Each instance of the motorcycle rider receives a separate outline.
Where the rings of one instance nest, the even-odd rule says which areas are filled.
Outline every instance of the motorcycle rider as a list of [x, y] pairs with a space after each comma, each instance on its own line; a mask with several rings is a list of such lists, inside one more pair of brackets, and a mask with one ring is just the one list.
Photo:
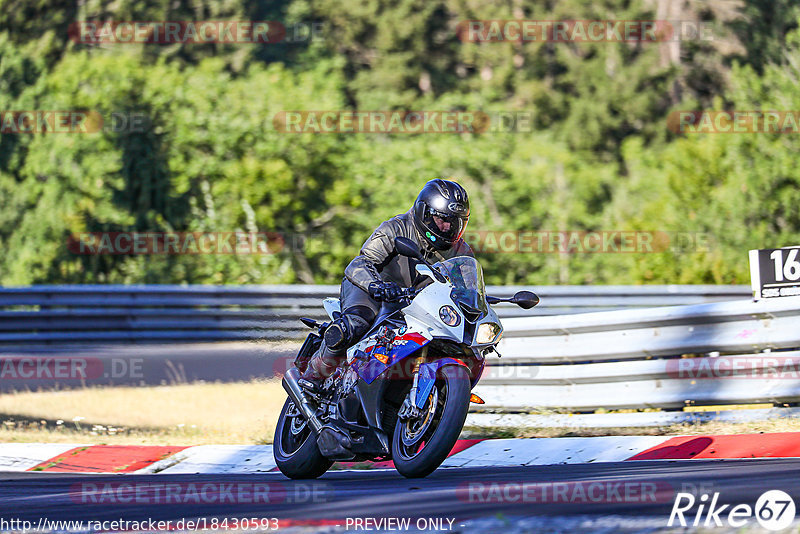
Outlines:
[[341, 312], [326, 329], [321, 346], [311, 359], [301, 381], [305, 387], [314, 388], [333, 373], [344, 357], [348, 348], [359, 340], [369, 331], [381, 307], [381, 301], [393, 302], [398, 299], [402, 288], [413, 286], [417, 275], [414, 267], [416, 260], [399, 255], [394, 246], [394, 237], [405, 237], [415, 241], [427, 262], [433, 263], [457, 256], [473, 256], [472, 250], [462, 237], [468, 222], [470, 211], [467, 191], [456, 182], [443, 179], [434, 179], [425, 184], [411, 209], [380, 224], [362, 246], [360, 252], [346, 268], [340, 291]]

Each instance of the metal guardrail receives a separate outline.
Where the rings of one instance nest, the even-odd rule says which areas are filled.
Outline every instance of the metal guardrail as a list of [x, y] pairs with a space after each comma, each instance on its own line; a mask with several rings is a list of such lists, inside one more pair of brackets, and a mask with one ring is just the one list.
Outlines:
[[[325, 315], [320, 301], [325, 297], [338, 295], [338, 286], [273, 285], [267, 286], [74, 285], [66, 286], [0, 287], [0, 344], [125, 342], [130, 343], [151, 342], [205, 341], [302, 338], [308, 330], [297, 320], [301, 315], [323, 320]], [[501, 318], [526, 315], [535, 316], [730, 300], [750, 296], [750, 289], [746, 286], [545, 286], [535, 288], [542, 297], [542, 304], [527, 312], [507, 303], [496, 308]], [[509, 296], [521, 287], [488, 287], [490, 294]]]
[[[786, 405], [800, 402], [800, 350], [790, 350], [800, 348], [800, 296], [758, 301], [740, 301], [538, 318], [534, 320], [514, 318], [504, 320], [505, 336], [497, 348], [504, 358], [491, 360], [475, 392], [487, 401], [481, 408], [509, 414], [552, 410], [589, 413], [583, 419], [595, 411], [650, 408], [679, 409], [689, 406], [764, 403]], [[483, 414], [470, 417], [473, 423], [479, 425], [520, 424], [520, 419]], [[661, 413], [637, 413], [634, 418], [613, 414], [622, 427], [630, 421], [650, 421], [651, 425], [666, 420]], [[560, 419], [553, 416], [528, 416], [529, 426], [547, 426]], [[672, 420], [690, 420], [693, 416], [683, 415]]]
[[510, 360], [543, 363], [631, 359], [659, 356], [673, 356], [685, 353], [722, 351], [729, 352], [800, 347], [800, 300], [792, 297], [755, 302], [739, 301], [609, 312], [539, 318], [535, 321], [511, 317], [503, 321], [506, 334], [499, 348]]
[[[535, 288], [543, 303], [528, 312], [510, 304], [496, 306], [505, 326], [505, 337], [499, 347], [502, 359], [492, 357], [476, 392], [487, 401], [479, 413], [471, 413], [467, 422], [475, 426], [649, 426], [717, 419], [739, 421], [796, 415], [797, 408], [690, 413], [677, 411], [687, 406], [763, 403], [782, 405], [800, 404], [800, 379], [792, 379], [791, 372], [800, 372], [800, 349], [800, 330], [800, 296], [752, 302], [748, 286], [545, 286]], [[0, 346], [59, 343], [210, 341], [244, 339], [300, 339], [307, 331], [296, 318], [303, 316], [324, 319], [321, 299], [338, 294], [338, 286], [161, 286], [76, 285], [0, 288]], [[722, 360], [746, 362], [753, 376], [709, 377], [682, 376], [679, 370], [689, 355], [694, 365], [710, 368]], [[487, 287], [489, 294], [507, 297], [523, 287]], [[596, 411], [652, 408], [668, 411], [600, 414]], [[782, 364], [781, 375], [769, 374], [777, 357]], [[568, 411], [572, 414], [528, 415], [532, 412]]]

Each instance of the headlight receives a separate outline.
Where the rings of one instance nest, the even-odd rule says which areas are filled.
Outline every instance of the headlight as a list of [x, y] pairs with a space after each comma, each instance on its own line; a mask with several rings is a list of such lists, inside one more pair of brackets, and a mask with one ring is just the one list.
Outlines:
[[476, 344], [487, 344], [496, 342], [500, 339], [502, 331], [501, 326], [495, 323], [487, 322], [479, 325], [477, 331], [475, 340]]
[[460, 314], [452, 306], [446, 305], [440, 308], [439, 313], [440, 318], [443, 323], [451, 327], [457, 326], [460, 322]]

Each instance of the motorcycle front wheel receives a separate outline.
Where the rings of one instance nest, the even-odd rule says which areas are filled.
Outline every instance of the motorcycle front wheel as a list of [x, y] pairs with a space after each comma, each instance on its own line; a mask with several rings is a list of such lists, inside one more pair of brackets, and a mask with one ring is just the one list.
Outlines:
[[403, 421], [398, 418], [395, 426], [392, 443], [392, 456], [395, 466], [399, 473], [408, 478], [416, 478], [425, 477], [436, 469], [445, 459], [454, 446], [463, 427], [469, 406], [471, 386], [467, 371], [462, 365], [443, 367], [432, 391], [423, 409], [420, 417]]
[[287, 398], [280, 415], [276, 428], [273, 443], [273, 453], [279, 470], [286, 476], [292, 479], [306, 479], [317, 478], [326, 472], [332, 465], [333, 461], [328, 459], [321, 454], [317, 445], [315, 435], [291, 399]]

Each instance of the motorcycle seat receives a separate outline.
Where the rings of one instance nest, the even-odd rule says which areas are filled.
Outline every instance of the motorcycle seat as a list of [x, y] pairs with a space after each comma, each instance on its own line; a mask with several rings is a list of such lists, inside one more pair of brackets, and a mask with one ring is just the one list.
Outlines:
[[326, 312], [331, 319], [335, 319], [335, 314], [341, 313], [341, 304], [339, 298], [328, 297], [323, 300], [323, 305]]

